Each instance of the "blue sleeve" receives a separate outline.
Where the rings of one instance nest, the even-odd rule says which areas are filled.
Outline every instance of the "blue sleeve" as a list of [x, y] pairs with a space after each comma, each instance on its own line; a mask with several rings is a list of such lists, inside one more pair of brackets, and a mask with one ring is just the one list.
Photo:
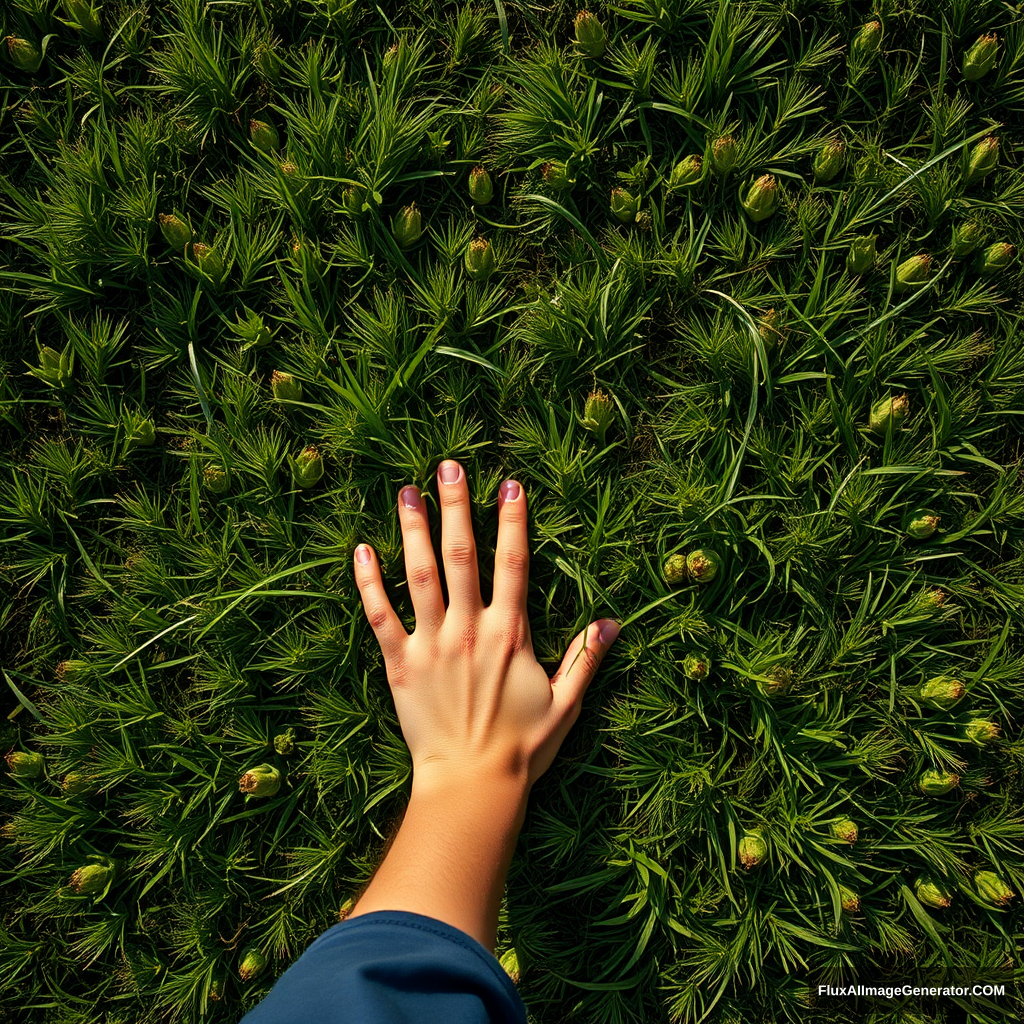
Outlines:
[[527, 1024], [526, 1007], [512, 981], [493, 954], [469, 934], [435, 918], [404, 911], [376, 911], [336, 924], [316, 939], [277, 981], [263, 1001], [245, 1016], [240, 1024], [421, 1024], [425, 1021], [442, 1021], [446, 1024]]

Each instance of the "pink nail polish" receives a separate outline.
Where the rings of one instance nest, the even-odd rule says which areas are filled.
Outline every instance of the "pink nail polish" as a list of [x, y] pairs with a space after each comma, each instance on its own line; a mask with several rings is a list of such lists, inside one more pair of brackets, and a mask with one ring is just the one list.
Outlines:
[[401, 497], [404, 507], [411, 509], [415, 509], [419, 507], [419, 493], [416, 487], [410, 486], [402, 489], [401, 493]]
[[500, 487], [499, 492], [503, 501], [512, 501], [517, 499], [520, 493], [520, 485], [515, 480], [505, 480]]
[[440, 470], [440, 476], [441, 482], [448, 484], [455, 483], [459, 478], [461, 468], [456, 462], [446, 462], [441, 465]]

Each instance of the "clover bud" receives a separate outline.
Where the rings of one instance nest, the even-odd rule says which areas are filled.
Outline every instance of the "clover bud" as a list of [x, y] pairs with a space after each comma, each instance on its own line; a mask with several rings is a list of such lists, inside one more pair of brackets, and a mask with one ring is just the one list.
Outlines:
[[686, 556], [681, 553], [676, 553], [668, 557], [664, 563], [662, 569], [663, 575], [667, 583], [671, 585], [675, 585], [684, 581], [688, 578], [688, 574], [686, 564]]
[[894, 429], [898, 428], [909, 412], [910, 405], [906, 394], [895, 397], [883, 399], [876, 403], [871, 410], [869, 420], [869, 428], [877, 434], [884, 434], [891, 423]]
[[281, 772], [271, 764], [261, 764], [247, 771], [239, 779], [239, 790], [248, 796], [261, 797], [272, 797], [279, 791], [282, 781]]
[[771, 667], [765, 674], [768, 681], [758, 680], [758, 687], [766, 697], [772, 697], [786, 693], [792, 685], [793, 675], [792, 670], [785, 666], [778, 664]]
[[1000, 728], [997, 723], [984, 719], [971, 719], [964, 728], [964, 734], [966, 739], [980, 747], [996, 742], [1000, 735]]
[[392, 228], [393, 234], [400, 247], [406, 249], [414, 245], [423, 234], [422, 219], [420, 211], [414, 202], [402, 208], [395, 214], [392, 220]]
[[860, 28], [851, 45], [851, 53], [858, 58], [868, 58], [877, 53], [880, 47], [883, 31], [883, 27], [880, 21], [876, 19], [866, 23]]
[[345, 188], [342, 193], [342, 205], [345, 211], [350, 215], [354, 217], [362, 216], [363, 211], [363, 205], [366, 200], [366, 189], [363, 185], [356, 184]]
[[290, 373], [280, 371], [275, 369], [272, 373], [270, 381], [273, 398], [278, 401], [291, 401], [296, 402], [301, 401], [303, 394], [303, 388], [301, 382]]
[[778, 194], [778, 187], [776, 179], [771, 174], [766, 174], [759, 177], [750, 187], [741, 205], [753, 222], [759, 222], [770, 216], [776, 209]]
[[627, 190], [620, 188], [613, 188], [610, 195], [610, 211], [613, 216], [622, 223], [627, 224], [633, 223], [638, 212], [639, 200]]
[[739, 859], [744, 869], [750, 870], [762, 863], [768, 855], [768, 847], [760, 830], [752, 830], [744, 833], [739, 843], [738, 852]]
[[20, 70], [31, 73], [37, 72], [41, 66], [43, 57], [39, 48], [33, 43], [28, 40], [10, 34], [6, 39], [9, 60]]
[[951, 250], [954, 256], [963, 257], [972, 253], [980, 244], [984, 236], [982, 227], [977, 221], [971, 220], [955, 226], [952, 232]]
[[215, 285], [219, 285], [224, 275], [225, 269], [224, 261], [219, 251], [203, 243], [196, 242], [192, 247], [193, 256], [202, 273]]
[[917, 509], [907, 514], [904, 525], [904, 530], [910, 538], [920, 540], [929, 538], [935, 533], [940, 521], [940, 516], [925, 509]]
[[540, 170], [545, 182], [553, 189], [559, 191], [571, 190], [575, 183], [575, 177], [570, 177], [567, 166], [563, 161], [555, 160], [543, 164]]
[[931, 260], [931, 256], [927, 254], [918, 254], [906, 260], [897, 267], [894, 288], [896, 292], [902, 293], [927, 283]]
[[859, 895], [844, 885], [839, 886], [841, 905], [843, 910], [848, 913], [855, 913], [859, 911], [860, 907], [860, 902]]
[[276, 753], [282, 756], [290, 755], [294, 750], [295, 745], [294, 740], [294, 729], [289, 728], [283, 733], [274, 736], [273, 745]]
[[846, 262], [847, 270], [852, 274], [863, 274], [870, 270], [874, 267], [876, 259], [876, 235], [856, 237], [851, 243]]
[[10, 774], [15, 777], [29, 779], [36, 779], [42, 776], [45, 764], [43, 754], [36, 752], [12, 751], [5, 758]]
[[975, 874], [974, 880], [977, 892], [981, 899], [994, 906], [1002, 906], [1010, 902], [1015, 896], [1014, 891], [993, 871], [980, 871]]
[[920, 684], [917, 690], [918, 699], [923, 703], [938, 709], [946, 710], [955, 705], [966, 693], [966, 688], [963, 682], [953, 677], [946, 675], [938, 675]]
[[606, 393], [598, 389], [590, 392], [585, 402], [583, 417], [577, 419], [582, 427], [597, 437], [600, 443], [604, 446], [607, 430], [615, 422], [616, 410], [614, 402]]
[[472, 240], [467, 247], [464, 258], [464, 263], [467, 276], [474, 281], [486, 281], [493, 274], [495, 267], [494, 251], [490, 242], [483, 238], [479, 237]]
[[1004, 270], [1013, 260], [1016, 254], [1016, 247], [1006, 242], [997, 242], [984, 249], [979, 255], [977, 261], [977, 271], [984, 276], [991, 276]]
[[230, 474], [228, 470], [218, 465], [209, 465], [204, 470], [203, 477], [204, 485], [211, 493], [219, 495], [227, 492], [230, 487]]
[[292, 462], [292, 479], [296, 486], [303, 489], [310, 489], [322, 478], [324, 471], [322, 458], [315, 446], [307, 446]]
[[918, 781], [918, 786], [922, 794], [929, 796], [940, 796], [946, 794], [959, 785], [960, 777], [954, 773], [933, 769], [928, 769], [921, 774]]
[[676, 163], [670, 172], [667, 187], [671, 190], [681, 189], [698, 183], [702, 176], [702, 157], [697, 154], [692, 154], [685, 157]]
[[56, 667], [55, 673], [59, 681], [63, 683], [73, 682], [82, 679], [88, 674], [91, 669], [91, 664], [85, 660], [75, 659], [67, 659], [60, 662]]
[[152, 419], [145, 419], [139, 423], [134, 432], [132, 439], [135, 444], [148, 447], [155, 443], [156, 435], [156, 429]]
[[820, 184], [832, 181], [842, 170], [845, 161], [846, 145], [840, 140], [830, 140], [824, 144], [815, 156], [812, 163], [812, 172], [816, 183]]
[[500, 965], [509, 976], [513, 983], [518, 986], [520, 979], [520, 971], [517, 952], [513, 946], [503, 954], [499, 960]]
[[858, 836], [858, 827], [855, 822], [848, 818], [843, 818], [831, 823], [829, 829], [831, 836], [844, 842], [851, 844], [856, 843]]
[[158, 218], [159, 226], [165, 240], [170, 247], [179, 251], [184, 250], [192, 239], [192, 231], [188, 224], [175, 215], [159, 214]]
[[994, 136], [988, 136], [978, 142], [971, 151], [968, 162], [968, 167], [965, 179], [965, 185], [970, 185], [982, 179], [995, 168], [998, 160], [999, 142]]
[[994, 33], [982, 34], [964, 55], [962, 67], [963, 77], [969, 81], [975, 81], [983, 77], [993, 68], [998, 52], [998, 38]]
[[69, 886], [76, 894], [85, 895], [98, 895], [105, 894], [113, 880], [115, 871], [114, 864], [110, 858], [104, 858], [99, 861], [80, 867], [73, 872], [69, 880]]
[[607, 43], [607, 37], [604, 29], [598, 18], [588, 11], [584, 10], [577, 14], [574, 25], [576, 44], [582, 53], [588, 57], [597, 58], [604, 53]]
[[92, 779], [84, 773], [76, 772], [70, 772], [64, 778], [61, 783], [62, 792], [67, 796], [78, 796], [87, 795], [95, 792], [95, 785]]
[[721, 559], [712, 549], [696, 549], [687, 556], [686, 566], [690, 577], [699, 582], [707, 583], [713, 580], [717, 574], [721, 565]]
[[269, 154], [279, 148], [279, 136], [277, 130], [272, 123], [255, 119], [251, 119], [249, 124], [250, 138], [254, 146], [265, 154]]
[[933, 879], [923, 877], [916, 882], [915, 891], [918, 900], [924, 905], [936, 909], [944, 909], [949, 907], [952, 901], [951, 896], [945, 888]]
[[65, 9], [77, 28], [86, 36], [93, 39], [99, 39], [102, 35], [102, 26], [98, 10], [94, 8], [89, 0], [64, 0]]
[[468, 189], [472, 203], [482, 205], [490, 203], [493, 197], [493, 183], [485, 167], [478, 165], [471, 169], [468, 180]]
[[711, 151], [711, 161], [712, 169], [715, 174], [724, 176], [731, 172], [735, 166], [738, 158], [738, 149], [734, 138], [730, 134], [713, 140]]
[[710, 659], [705, 652], [691, 652], [684, 657], [683, 664], [683, 673], [686, 678], [693, 681], [699, 681], [705, 679], [710, 674], [711, 664]]
[[257, 947], [250, 947], [243, 952], [239, 967], [239, 977], [244, 982], [252, 981], [264, 971], [267, 965], [267, 958]]

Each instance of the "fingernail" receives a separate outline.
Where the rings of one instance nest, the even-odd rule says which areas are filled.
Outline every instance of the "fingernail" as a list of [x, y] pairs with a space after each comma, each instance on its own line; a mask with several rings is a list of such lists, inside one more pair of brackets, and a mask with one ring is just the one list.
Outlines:
[[440, 471], [440, 478], [442, 482], [448, 484], [455, 483], [459, 478], [461, 468], [458, 463], [449, 461], [441, 464]]
[[499, 492], [503, 502], [516, 500], [520, 493], [520, 485], [515, 480], [505, 480], [500, 487]]
[[369, 548], [365, 545], [359, 545], [356, 549], [356, 559], [358, 563], [363, 564], [367, 563], [370, 558], [370, 553]]
[[409, 486], [401, 489], [400, 496], [404, 506], [410, 509], [415, 509], [419, 507], [419, 493], [416, 487]]
[[600, 642], [605, 645], [612, 643], [618, 635], [621, 627], [619, 623], [614, 621], [608, 621], [600, 628], [599, 637]]

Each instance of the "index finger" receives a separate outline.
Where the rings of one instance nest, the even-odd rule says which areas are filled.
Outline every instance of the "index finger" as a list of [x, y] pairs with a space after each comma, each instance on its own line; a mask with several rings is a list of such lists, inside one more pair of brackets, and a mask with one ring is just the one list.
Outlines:
[[526, 603], [529, 569], [529, 554], [527, 532], [527, 509], [525, 493], [521, 485], [515, 480], [505, 480], [499, 489], [499, 525], [496, 545], [494, 575], [491, 607], [496, 606], [503, 609], [509, 614], [520, 614], [525, 618], [527, 613]]

